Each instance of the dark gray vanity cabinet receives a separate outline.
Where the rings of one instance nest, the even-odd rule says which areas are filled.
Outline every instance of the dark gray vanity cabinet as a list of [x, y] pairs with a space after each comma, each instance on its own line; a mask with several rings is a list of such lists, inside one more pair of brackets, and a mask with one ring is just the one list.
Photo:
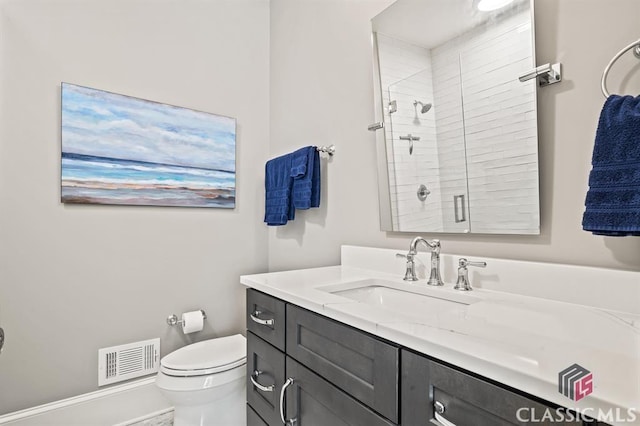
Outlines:
[[[555, 411], [555, 407], [551, 407], [483, 380], [447, 366], [421, 355], [402, 349], [401, 371], [402, 393], [401, 411], [404, 425], [418, 426], [437, 425], [436, 412], [450, 423], [461, 426], [467, 425], [480, 426], [505, 426], [534, 424], [530, 421], [532, 414], [540, 419], [545, 410]], [[580, 419], [573, 422], [549, 421], [534, 422], [541, 425], [583, 425]]]
[[[550, 425], [583, 425], [579, 418], [549, 421], [539, 417], [548, 409], [555, 413], [557, 407], [426, 356], [398, 346], [344, 324], [249, 288], [247, 294], [247, 410], [248, 426], [280, 426], [284, 416], [287, 426], [449, 426], [507, 426], [533, 424]], [[589, 425], [605, 425], [597, 422], [585, 423]], [[538, 416], [535, 421], [528, 421], [534, 414]]]
[[[295, 419], [295, 426], [392, 426], [399, 423], [399, 348], [348, 326], [251, 289], [247, 293], [247, 409], [249, 426], [282, 425], [281, 415], [288, 421]], [[286, 400], [281, 412], [280, 399], [284, 385]]]
[[256, 412], [252, 409], [250, 405], [247, 405], [247, 426], [268, 426], [268, 424], [262, 420]]

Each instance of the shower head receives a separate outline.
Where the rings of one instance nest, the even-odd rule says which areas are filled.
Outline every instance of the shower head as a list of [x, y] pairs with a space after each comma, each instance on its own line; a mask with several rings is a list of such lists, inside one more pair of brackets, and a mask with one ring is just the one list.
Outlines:
[[423, 103], [419, 101], [415, 100], [414, 103], [414, 107], [417, 107], [419, 104], [421, 107], [420, 113], [423, 114], [429, 111], [432, 107], [432, 103]]

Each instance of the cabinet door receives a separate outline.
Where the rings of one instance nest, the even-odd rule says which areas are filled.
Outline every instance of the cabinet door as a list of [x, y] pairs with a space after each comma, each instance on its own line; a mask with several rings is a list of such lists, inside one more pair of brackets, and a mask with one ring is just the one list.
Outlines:
[[247, 426], [268, 426], [268, 424], [264, 422], [252, 408], [248, 405], [247, 406]]
[[[408, 351], [403, 350], [401, 356], [402, 403], [401, 408], [403, 426], [431, 426], [438, 423], [435, 419], [435, 406], [440, 405], [441, 416], [454, 425], [463, 426], [507, 426], [531, 424], [527, 421], [531, 412], [540, 416], [546, 409], [554, 413], [555, 408], [511, 391]], [[541, 420], [535, 424], [546, 425], [582, 425], [581, 421], [569, 422], [554, 422]]]
[[374, 412], [291, 358], [287, 357], [286, 363], [287, 377], [292, 378], [293, 382], [286, 390], [286, 420], [295, 419], [295, 426], [392, 426], [390, 422]]
[[344, 391], [394, 422], [398, 422], [398, 401], [399, 349], [361, 331], [292, 305], [287, 305], [287, 334], [286, 349], [287, 354], [329, 381]]
[[280, 425], [279, 399], [280, 391], [284, 382], [285, 368], [285, 355], [272, 346], [250, 332], [247, 332], [247, 402], [259, 415], [263, 419], [270, 425]]
[[246, 306], [247, 312], [246, 321], [247, 329], [256, 335], [268, 342], [283, 352], [285, 349], [285, 302], [276, 298], [252, 289], [247, 289], [247, 295]]

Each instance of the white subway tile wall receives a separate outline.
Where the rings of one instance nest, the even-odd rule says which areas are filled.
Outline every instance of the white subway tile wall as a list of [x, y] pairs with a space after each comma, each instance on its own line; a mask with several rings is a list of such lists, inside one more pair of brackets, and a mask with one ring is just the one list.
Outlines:
[[[442, 223], [438, 157], [436, 138], [436, 123], [433, 109], [425, 113], [421, 113], [421, 105], [414, 106], [414, 102], [433, 103], [433, 90], [430, 55], [429, 50], [378, 33], [378, 46], [379, 50], [383, 105], [388, 106], [390, 101], [396, 101], [397, 111], [390, 115], [388, 107], [384, 109], [385, 129], [385, 136], [387, 143], [387, 151], [393, 229], [397, 231], [418, 231], [426, 228], [441, 231]], [[420, 201], [416, 193], [422, 183], [431, 192], [425, 201]], [[409, 153], [410, 141], [398, 139], [410, 135], [421, 138], [413, 143], [413, 153]]]
[[539, 229], [538, 178], [536, 91], [536, 79], [521, 83], [517, 77], [535, 67], [532, 45], [531, 20], [528, 9], [502, 20], [499, 25], [473, 31], [462, 36], [459, 41], [462, 84], [466, 144], [469, 198], [472, 231], [480, 233], [502, 231], [506, 232], [533, 233]]
[[[467, 189], [467, 176], [465, 156], [465, 131], [463, 117], [463, 102], [461, 78], [458, 39], [454, 39], [442, 46], [432, 50], [433, 72], [436, 105], [435, 112], [438, 125], [437, 133], [439, 152], [439, 161], [443, 166], [440, 173], [441, 183], [441, 200], [443, 219], [443, 227], [448, 232], [463, 232], [470, 229], [470, 219]], [[454, 196], [461, 196], [464, 200], [464, 207], [461, 201], [458, 202], [458, 217], [460, 221], [456, 222], [456, 207], [454, 203]]]

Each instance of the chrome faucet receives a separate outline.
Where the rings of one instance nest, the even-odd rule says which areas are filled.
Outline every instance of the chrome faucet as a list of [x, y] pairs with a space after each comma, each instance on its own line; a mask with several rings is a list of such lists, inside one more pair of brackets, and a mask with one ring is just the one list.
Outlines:
[[417, 281], [418, 279], [415, 272], [415, 257], [417, 254], [417, 246], [421, 241], [431, 249], [431, 267], [430, 276], [427, 282], [428, 285], [439, 286], [443, 286], [444, 284], [440, 275], [440, 251], [441, 247], [439, 239], [428, 241], [419, 236], [411, 240], [409, 252], [405, 255], [401, 254], [396, 255], [407, 259], [404, 281]]
[[458, 276], [457, 281], [455, 287], [454, 285], [454, 290], [465, 291], [469, 291], [473, 290], [468, 279], [468, 266], [481, 267], [486, 267], [486, 262], [482, 261], [469, 261], [465, 258], [459, 258]]

